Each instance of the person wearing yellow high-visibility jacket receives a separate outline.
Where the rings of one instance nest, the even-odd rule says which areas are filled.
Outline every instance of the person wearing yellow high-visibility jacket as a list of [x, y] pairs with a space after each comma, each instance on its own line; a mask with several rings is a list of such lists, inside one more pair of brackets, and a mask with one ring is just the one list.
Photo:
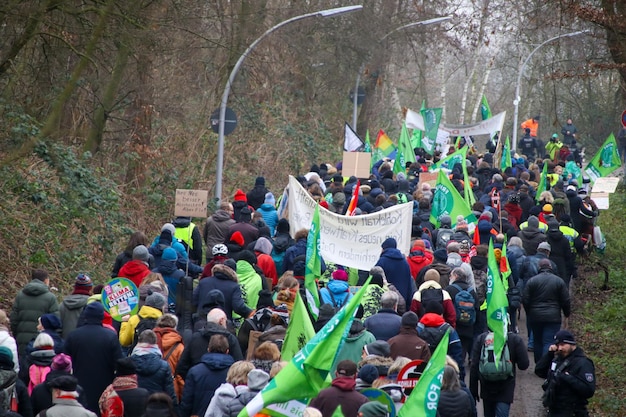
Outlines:
[[200, 265], [202, 262], [202, 237], [198, 227], [193, 223], [189, 217], [176, 217], [172, 223], [175, 227], [175, 237], [181, 241], [186, 248], [190, 259], [195, 264]]

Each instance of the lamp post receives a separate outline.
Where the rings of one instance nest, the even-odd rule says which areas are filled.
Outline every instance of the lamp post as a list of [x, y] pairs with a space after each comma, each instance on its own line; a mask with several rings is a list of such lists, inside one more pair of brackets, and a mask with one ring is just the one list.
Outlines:
[[278, 29], [290, 23], [308, 18], [317, 16], [324, 17], [333, 17], [342, 14], [352, 12], [363, 9], [362, 5], [350, 6], [328, 9], [296, 16], [279, 23], [267, 30], [251, 44], [247, 48], [240, 57], [236, 63], [230, 74], [223, 93], [220, 106], [218, 132], [218, 147], [216, 177], [215, 195], [218, 203], [221, 199], [223, 180], [224, 138], [225, 118], [228, 99], [232, 84], [244, 60], [251, 52], [264, 38]]
[[552, 42], [558, 39], [566, 37], [572, 37], [578, 35], [589, 32], [586, 30], [582, 31], [578, 31], [564, 34], [553, 37], [545, 41], [536, 47], [526, 58], [519, 70], [516, 87], [515, 98], [513, 103], [514, 105], [514, 115], [512, 139], [512, 148], [516, 150], [517, 144], [518, 118], [519, 114], [520, 92], [521, 79], [525, 69], [532, 56], [542, 47], [547, 44]]
[[[387, 37], [396, 32], [404, 29], [416, 26], [420, 26], [432, 24], [439, 23], [452, 19], [452, 16], [445, 16], [426, 20], [413, 22], [396, 28], [389, 32], [378, 41], [381, 42], [387, 38]], [[361, 75], [365, 67], [365, 63], [363, 63], [359, 69], [356, 80], [353, 98], [353, 106], [352, 129], [357, 133], [357, 127], [358, 105], [357, 98], [358, 100], [358, 90], [360, 82]]]

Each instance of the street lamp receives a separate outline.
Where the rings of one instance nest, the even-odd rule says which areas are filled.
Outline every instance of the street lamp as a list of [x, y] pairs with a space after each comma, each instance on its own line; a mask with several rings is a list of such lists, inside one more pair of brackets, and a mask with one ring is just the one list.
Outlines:
[[514, 119], [513, 123], [512, 146], [513, 149], [516, 149], [517, 145], [518, 117], [519, 114], [520, 92], [521, 79], [525, 69], [532, 56], [542, 47], [547, 44], [558, 39], [566, 37], [571, 37], [586, 33], [589, 31], [585, 30], [583, 31], [578, 31], [560, 35], [551, 38], [545, 41], [539, 45], [528, 55], [520, 68], [518, 75], [514, 103]]
[[[439, 23], [452, 19], [452, 16], [445, 16], [426, 20], [413, 22], [396, 28], [389, 32], [378, 41], [381, 42], [387, 38], [387, 37], [396, 32], [404, 29], [416, 26], [420, 26], [432, 24]], [[365, 66], [364, 62], [359, 69], [356, 80], [354, 92], [353, 97], [353, 106], [352, 129], [357, 133], [357, 125], [358, 105], [357, 101], [358, 97], [358, 90], [360, 82], [360, 78]]]
[[259, 37], [245, 50], [236, 63], [230, 74], [223, 93], [220, 106], [218, 133], [218, 150], [217, 159], [216, 182], [215, 195], [218, 203], [221, 199], [223, 180], [224, 136], [226, 109], [230, 90], [236, 76], [244, 60], [259, 43], [268, 35], [280, 28], [290, 23], [308, 18], [317, 16], [324, 17], [332, 17], [363, 9], [362, 5], [350, 6], [328, 9], [296, 16], [277, 24], [266, 31]]

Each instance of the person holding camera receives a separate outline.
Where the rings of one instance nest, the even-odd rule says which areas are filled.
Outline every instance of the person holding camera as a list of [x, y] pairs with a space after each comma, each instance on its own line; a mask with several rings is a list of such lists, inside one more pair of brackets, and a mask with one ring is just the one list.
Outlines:
[[595, 369], [592, 360], [586, 356], [581, 348], [577, 346], [574, 336], [568, 330], [560, 330], [555, 334], [554, 341], [547, 352], [536, 365], [535, 372], [538, 376], [546, 379], [542, 387], [544, 389], [543, 404], [549, 411], [549, 417], [588, 417], [587, 402], [594, 394], [596, 386]]
[[548, 155], [549, 155], [550, 159], [550, 160], [554, 161], [557, 156], [559, 151], [563, 145], [563, 144], [559, 139], [558, 134], [554, 133], [550, 139], [550, 140], [545, 146], [545, 150]]

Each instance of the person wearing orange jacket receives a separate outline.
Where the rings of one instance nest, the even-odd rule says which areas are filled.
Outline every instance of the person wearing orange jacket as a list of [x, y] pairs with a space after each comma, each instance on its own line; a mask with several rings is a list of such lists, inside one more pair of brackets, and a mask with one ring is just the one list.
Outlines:
[[538, 130], [540, 117], [541, 116], [537, 115], [525, 121], [521, 124], [521, 129], [523, 130], [527, 128], [530, 129], [530, 136], [536, 138], [537, 136]]

